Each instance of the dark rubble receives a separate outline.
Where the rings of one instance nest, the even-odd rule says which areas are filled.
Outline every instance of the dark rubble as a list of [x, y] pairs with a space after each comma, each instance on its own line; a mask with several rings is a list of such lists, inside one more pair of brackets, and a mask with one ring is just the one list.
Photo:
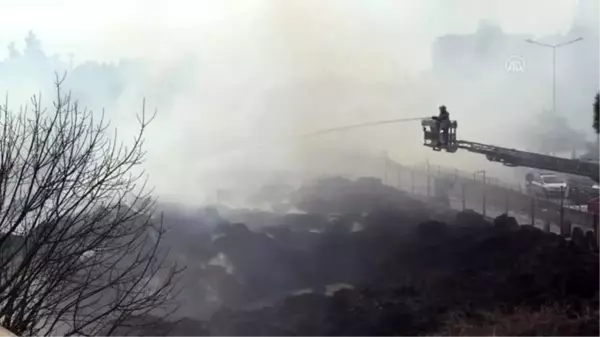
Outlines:
[[[454, 212], [411, 198], [404, 193], [371, 179], [353, 181], [338, 178], [319, 182], [296, 192], [293, 202], [308, 213], [282, 216], [272, 225], [251, 230], [242, 223], [222, 224], [215, 230], [220, 235], [210, 243], [211, 257], [221, 253], [226, 255], [236, 272], [226, 273], [221, 265], [205, 268], [195, 277], [211, 279], [221, 301], [218, 310], [207, 319], [186, 318], [184, 328], [170, 322], [176, 334], [245, 335], [414, 335], [442, 333], [449, 314], [458, 313], [475, 320], [484, 312], [501, 309], [508, 313], [517, 308], [528, 308], [533, 311], [551, 305], [564, 306], [573, 317], [586, 312], [598, 313], [599, 263], [597, 249], [575, 240], [568, 240], [526, 225], [520, 227], [514, 218], [505, 215], [491, 221], [472, 211]], [[598, 321], [590, 320], [563, 331], [569, 333], [598, 335]], [[327, 285], [344, 284], [351, 287], [327, 294]], [[293, 294], [300, 289], [306, 290], [301, 294]]]

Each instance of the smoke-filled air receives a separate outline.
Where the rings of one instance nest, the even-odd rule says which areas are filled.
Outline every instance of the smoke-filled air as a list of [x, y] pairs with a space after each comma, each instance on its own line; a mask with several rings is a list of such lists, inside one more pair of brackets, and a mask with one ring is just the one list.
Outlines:
[[0, 123], [0, 325], [14, 335], [533, 335], [598, 335], [598, 94], [600, 90], [600, 9], [599, 0], [169, 0], [80, 1], [0, 0]]

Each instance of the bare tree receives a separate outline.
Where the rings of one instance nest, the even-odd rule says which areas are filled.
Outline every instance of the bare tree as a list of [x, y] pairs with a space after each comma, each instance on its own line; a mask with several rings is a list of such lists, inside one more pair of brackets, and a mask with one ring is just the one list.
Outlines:
[[146, 116], [144, 106], [139, 117], [140, 128], [131, 145], [126, 146], [118, 141], [116, 132], [112, 137], [103, 116], [97, 119], [91, 111], [80, 109], [70, 96], [61, 94], [62, 79], [57, 77], [56, 85], [57, 93], [52, 110], [43, 110], [40, 96], [31, 98], [32, 109], [12, 113], [6, 103], [0, 110], [0, 324], [17, 334], [36, 335], [79, 335], [110, 334], [131, 317], [155, 313], [167, 314], [171, 307], [177, 266], [166, 263], [167, 252], [160, 244], [163, 233], [162, 221], [153, 217], [154, 203], [146, 186], [143, 172], [136, 174], [136, 168], [144, 160], [143, 135], [152, 117]]

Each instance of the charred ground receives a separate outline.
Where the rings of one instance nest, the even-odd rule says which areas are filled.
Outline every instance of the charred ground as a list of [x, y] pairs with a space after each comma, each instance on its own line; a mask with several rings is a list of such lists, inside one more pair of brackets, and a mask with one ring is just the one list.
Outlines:
[[[290, 203], [307, 213], [289, 214], [220, 209], [197, 215], [204, 218], [204, 229], [171, 236], [187, 259], [188, 269], [182, 297], [185, 319], [178, 322], [165, 322], [155, 317], [137, 318], [157, 323], [150, 334], [195, 335], [405, 335], [438, 334], [484, 335], [493, 333], [508, 335], [598, 335], [598, 305], [599, 273], [597, 248], [590, 244], [577, 243], [526, 225], [519, 226], [513, 218], [504, 215], [491, 221], [472, 211], [455, 212], [431, 203], [417, 200], [374, 179], [349, 180], [334, 177], [305, 186], [290, 196]], [[249, 220], [246, 224], [226, 221], [223, 217]]]

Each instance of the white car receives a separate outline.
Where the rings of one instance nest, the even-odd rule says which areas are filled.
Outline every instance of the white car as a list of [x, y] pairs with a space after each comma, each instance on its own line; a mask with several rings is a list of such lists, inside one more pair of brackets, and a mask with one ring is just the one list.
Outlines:
[[531, 172], [526, 175], [527, 182], [527, 186], [530, 194], [541, 197], [554, 198], [561, 198], [561, 194], [564, 198], [564, 196], [567, 191], [567, 184], [564, 179], [556, 174], [550, 173], [539, 173]]

